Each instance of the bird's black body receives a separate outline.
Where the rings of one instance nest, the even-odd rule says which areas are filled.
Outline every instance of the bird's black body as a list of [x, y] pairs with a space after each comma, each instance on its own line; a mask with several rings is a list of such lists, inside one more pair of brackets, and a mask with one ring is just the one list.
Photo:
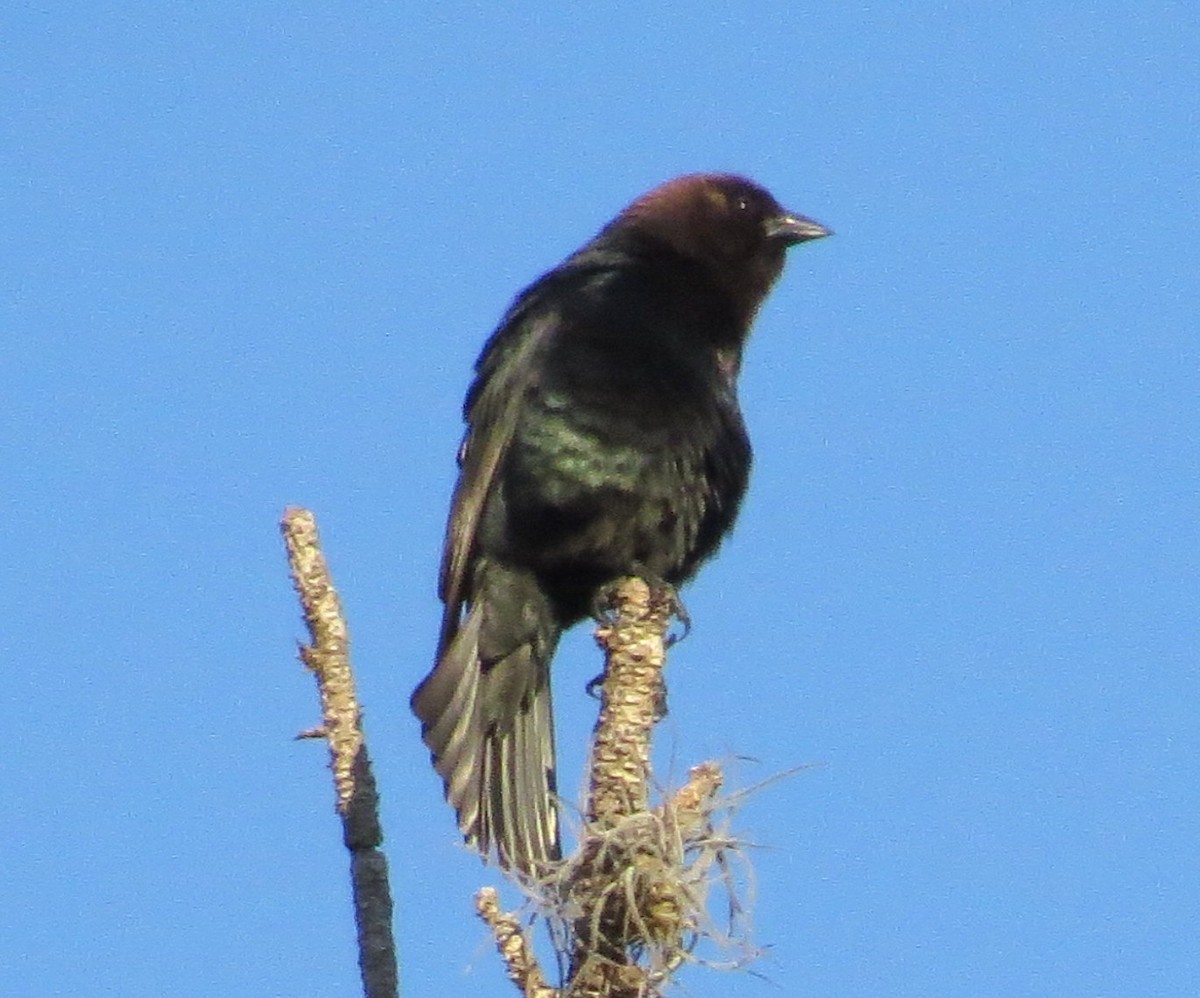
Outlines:
[[[464, 408], [468, 426], [447, 534], [440, 585], [445, 611], [436, 667], [413, 695], [413, 706], [466, 838], [485, 854], [496, 848], [502, 863], [530, 872], [559, 854], [548, 668], [560, 631], [586, 616], [603, 586], [630, 573], [679, 585], [711, 554], [732, 523], [747, 484], [751, 451], [734, 392], [740, 355], [754, 311], [779, 271], [785, 245], [826, 233], [813, 222], [784, 214], [767, 192], [737, 177], [680, 178], [632, 205], [594, 240], [520, 294], [483, 350]], [[722, 217], [732, 211], [755, 229], [741, 244]], [[773, 239], [758, 234], [773, 219], [786, 219], [793, 228]]]

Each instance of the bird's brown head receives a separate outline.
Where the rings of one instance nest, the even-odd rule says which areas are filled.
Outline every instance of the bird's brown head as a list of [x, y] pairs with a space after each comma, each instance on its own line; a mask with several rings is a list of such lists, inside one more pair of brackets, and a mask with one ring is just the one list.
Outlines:
[[639, 233], [669, 246], [678, 253], [706, 265], [729, 296], [746, 328], [781, 271], [787, 247], [831, 234], [830, 230], [809, 218], [784, 209], [766, 189], [743, 177], [731, 174], [691, 174], [668, 181], [634, 201], [605, 229]]

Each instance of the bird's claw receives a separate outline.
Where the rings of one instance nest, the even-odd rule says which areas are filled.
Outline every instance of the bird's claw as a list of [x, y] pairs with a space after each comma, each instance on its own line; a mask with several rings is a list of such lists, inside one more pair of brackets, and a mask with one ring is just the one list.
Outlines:
[[665, 640], [667, 648], [671, 647], [683, 640], [690, 634], [692, 627], [692, 619], [674, 587], [670, 589], [670, 613], [679, 623], [682, 630], [678, 633], [668, 633]]
[[[670, 616], [679, 622], [682, 630], [678, 633], [668, 633], [665, 638], [666, 647], [670, 648], [687, 637], [692, 630], [692, 619], [680, 597], [676, 586], [659, 577], [635, 571], [636, 576], [645, 581], [652, 593], [664, 602]], [[590, 615], [597, 624], [610, 627], [616, 624], [618, 600], [619, 579], [609, 584], [598, 588], [593, 593], [590, 605]]]
[[618, 613], [617, 584], [613, 583], [598, 587], [592, 594], [589, 609], [590, 616], [599, 625], [611, 627], [616, 624]]

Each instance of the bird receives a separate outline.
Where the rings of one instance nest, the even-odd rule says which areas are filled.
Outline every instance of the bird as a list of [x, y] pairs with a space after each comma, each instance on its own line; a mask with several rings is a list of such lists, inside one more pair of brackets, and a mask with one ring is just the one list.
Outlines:
[[697, 173], [671, 179], [631, 202], [591, 240], [518, 294], [483, 347], [463, 407], [465, 425], [438, 580], [443, 612], [434, 665], [410, 698], [425, 743], [468, 846], [507, 869], [536, 878], [561, 858], [549, 665], [562, 631], [596, 612], [597, 598], [618, 578], [634, 575], [675, 587], [690, 579], [730, 530], [747, 487], [752, 453], [736, 393], [743, 348], [758, 309], [782, 271], [786, 248], [831, 234], [813, 219], [785, 210], [763, 186], [735, 173]]

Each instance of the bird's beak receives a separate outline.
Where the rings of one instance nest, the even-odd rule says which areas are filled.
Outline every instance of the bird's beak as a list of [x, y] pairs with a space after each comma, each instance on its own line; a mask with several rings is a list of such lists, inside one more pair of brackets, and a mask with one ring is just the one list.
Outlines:
[[788, 246], [824, 237], [832, 234], [832, 230], [811, 219], [801, 215], [789, 213], [784, 213], [768, 219], [765, 223], [766, 236], [770, 239], [777, 240]]

